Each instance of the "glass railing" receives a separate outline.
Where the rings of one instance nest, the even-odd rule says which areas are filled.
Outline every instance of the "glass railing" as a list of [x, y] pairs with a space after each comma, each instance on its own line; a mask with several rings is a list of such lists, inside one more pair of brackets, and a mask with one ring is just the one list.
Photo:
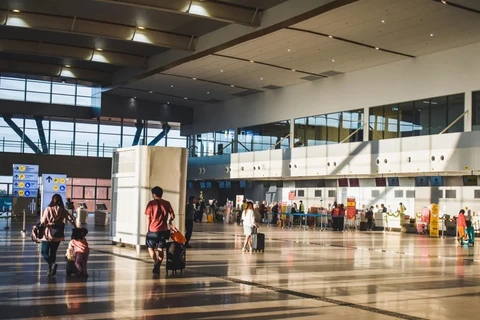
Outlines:
[[[112, 157], [113, 153], [118, 147], [108, 146], [104, 144], [100, 145], [87, 144], [59, 143], [55, 141], [50, 143], [48, 154], [55, 155], [81, 156], [94, 157]], [[0, 142], [0, 152], [25, 153], [33, 153], [32, 149], [26, 144], [20, 141], [14, 141], [3, 139]], [[33, 143], [42, 151], [42, 144], [38, 141]]]

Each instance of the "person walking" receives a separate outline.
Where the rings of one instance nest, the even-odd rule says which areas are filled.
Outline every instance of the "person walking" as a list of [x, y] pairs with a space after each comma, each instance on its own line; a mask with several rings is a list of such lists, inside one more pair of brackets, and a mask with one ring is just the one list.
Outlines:
[[65, 208], [62, 198], [59, 194], [53, 194], [51, 201], [43, 213], [41, 219], [41, 225], [46, 227], [44, 237], [40, 240], [42, 240], [41, 252], [44, 259], [48, 264], [48, 276], [53, 276], [57, 273], [56, 255], [60, 242], [64, 241], [65, 235], [65, 221], [70, 222], [74, 228], [76, 227], [74, 217]]
[[243, 211], [242, 216], [245, 239], [244, 244], [242, 251], [246, 252], [247, 251], [248, 251], [252, 252], [251, 237], [253, 233], [253, 227], [258, 228], [258, 226], [255, 222], [254, 209], [253, 203], [249, 200], [246, 204], [246, 209]]
[[88, 233], [88, 230], [85, 228], [75, 228], [72, 233], [72, 238], [70, 242], [68, 247], [73, 250], [75, 259], [75, 265], [77, 269], [77, 273], [76, 276], [81, 277], [88, 277], [87, 264], [90, 251], [88, 243], [85, 237]]
[[466, 221], [464, 214], [465, 214], [465, 210], [463, 209], [462, 208], [459, 212], [457, 220], [457, 224], [458, 236], [457, 240], [461, 245], [462, 243], [462, 239], [465, 239], [465, 235]]
[[[152, 272], [155, 274], [159, 274], [162, 261], [163, 261], [164, 255], [163, 249], [170, 236], [170, 224], [176, 218], [172, 207], [169, 201], [162, 199], [163, 195], [163, 189], [156, 185], [151, 191], [153, 199], [148, 203], [144, 214], [147, 215], [147, 225], [146, 246], [154, 264]], [[156, 250], [158, 250], [158, 254], [157, 256]]]
[[367, 230], [370, 231], [373, 229], [373, 215], [374, 215], [373, 211], [374, 207], [372, 205], [366, 212], [365, 216], [367, 220]]
[[186, 206], [185, 221], [185, 235], [186, 241], [187, 239], [186, 246], [187, 248], [191, 248], [189, 242], [191, 238], [193, 231], [195, 212], [196, 214], [195, 206], [196, 208], [196, 199], [194, 196], [190, 196], [188, 202]]

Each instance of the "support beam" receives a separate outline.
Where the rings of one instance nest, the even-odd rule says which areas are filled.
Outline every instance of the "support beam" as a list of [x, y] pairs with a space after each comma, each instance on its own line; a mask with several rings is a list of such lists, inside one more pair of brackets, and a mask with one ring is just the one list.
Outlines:
[[24, 142], [37, 154], [42, 154], [42, 152], [32, 141], [29, 137], [25, 135], [25, 134], [17, 125], [12, 119], [12, 115], [8, 114], [2, 114], [2, 116], [5, 121]]
[[150, 143], [147, 144], [150, 146], [154, 146], [163, 139], [170, 130], [171, 128], [171, 126], [167, 124], [169, 123], [165, 123], [162, 128], [163, 128], [163, 131], [158, 134]]
[[48, 154], [48, 147], [45, 135], [42, 120], [43, 122], [44, 118], [43, 116], [36, 116], [34, 118], [36, 122], [40, 140], [41, 141], [42, 149], [44, 154]]
[[142, 132], [144, 128], [144, 124], [142, 120], [137, 120], [135, 126], [137, 130], [136, 131], [132, 145], [133, 146], [134, 146], [138, 145], [141, 135]]

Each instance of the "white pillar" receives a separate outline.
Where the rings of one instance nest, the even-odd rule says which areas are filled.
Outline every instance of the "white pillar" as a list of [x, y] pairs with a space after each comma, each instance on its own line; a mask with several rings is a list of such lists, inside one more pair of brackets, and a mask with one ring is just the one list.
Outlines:
[[469, 111], [465, 114], [464, 119], [464, 132], [471, 132], [472, 130], [472, 123], [473, 111], [472, 92], [470, 91], [466, 92], [465, 93], [465, 104], [464, 111]]
[[369, 141], [370, 124], [369, 123], [369, 107], [365, 107], [364, 110], [364, 124], [366, 121], [365, 127], [364, 125], [363, 136], [363, 141]]
[[295, 138], [294, 134], [294, 130], [295, 122], [294, 124], [295, 119], [290, 119], [290, 133], [289, 146], [292, 150], [294, 148]]

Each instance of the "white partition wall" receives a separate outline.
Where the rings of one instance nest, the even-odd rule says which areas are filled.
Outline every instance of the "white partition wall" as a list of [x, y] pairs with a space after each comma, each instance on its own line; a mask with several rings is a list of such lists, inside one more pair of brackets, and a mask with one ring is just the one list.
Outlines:
[[185, 223], [186, 184], [187, 150], [182, 148], [151, 147], [145, 146], [137, 146], [117, 150], [114, 154], [112, 160], [112, 219], [110, 237], [112, 241], [136, 246], [138, 251], [145, 243], [145, 235], [147, 231], [145, 212], [146, 205], [152, 199], [151, 188], [155, 186], [163, 187], [164, 193], [163, 198], [171, 203], [176, 216], [174, 223], [176, 227], [183, 232]]

